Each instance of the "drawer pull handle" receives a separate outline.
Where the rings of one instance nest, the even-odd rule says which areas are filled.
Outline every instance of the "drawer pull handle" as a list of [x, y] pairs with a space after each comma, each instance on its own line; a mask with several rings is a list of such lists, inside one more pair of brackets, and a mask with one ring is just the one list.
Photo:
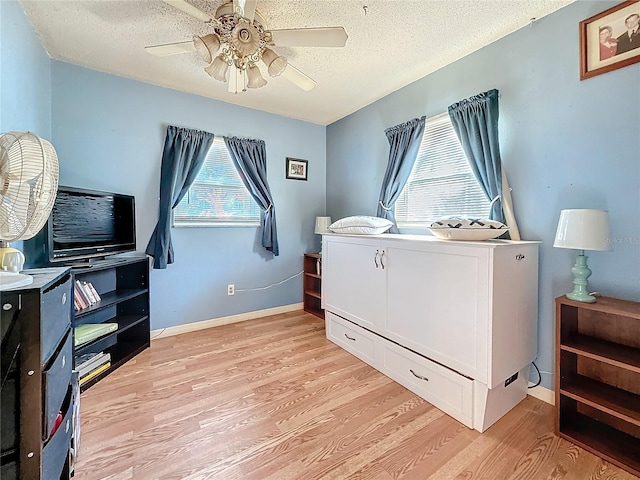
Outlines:
[[374, 261], [376, 268], [379, 268], [378, 260], [379, 252], [377, 249], [376, 252], [374, 256]]
[[410, 368], [410, 372], [417, 378], [424, 381], [429, 381], [429, 379], [428, 378], [415, 373], [412, 368], [411, 370]]
[[384, 271], [385, 268], [385, 265], [383, 261], [385, 255], [385, 251], [383, 250], [380, 256], [380, 263], [381, 267]]
[[67, 293], [65, 293], [67, 292], [63, 293], [62, 298], [62, 304], [65, 305], [67, 300]]
[[352, 341], [356, 341], [356, 339], [351, 337], [349, 337], [346, 333], [344, 334], [347, 339]]
[[33, 376], [35, 372], [33, 371], [35, 370], [29, 370], [28, 373], [29, 376]]
[[2, 308], [3, 308], [4, 311], [8, 311], [12, 309], [13, 307], [11, 303], [5, 303]]
[[524, 259], [525, 257], [525, 256], [521, 254], [517, 254], [515, 258], [519, 261]]
[[29, 452], [27, 455], [28, 458], [33, 458], [34, 456], [34, 452]]

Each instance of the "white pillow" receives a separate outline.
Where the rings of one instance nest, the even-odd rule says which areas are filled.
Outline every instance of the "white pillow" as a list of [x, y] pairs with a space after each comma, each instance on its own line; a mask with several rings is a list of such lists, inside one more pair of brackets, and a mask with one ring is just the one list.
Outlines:
[[450, 240], [458, 240], [479, 241], [491, 239], [498, 237], [508, 231], [508, 227], [500, 222], [488, 219], [477, 219], [457, 217], [450, 217], [452, 218], [443, 219], [432, 223], [428, 230], [438, 238]]
[[329, 226], [329, 230], [335, 233], [371, 235], [381, 234], [388, 230], [394, 224], [390, 221], [382, 218], [369, 216], [349, 216], [336, 221]]

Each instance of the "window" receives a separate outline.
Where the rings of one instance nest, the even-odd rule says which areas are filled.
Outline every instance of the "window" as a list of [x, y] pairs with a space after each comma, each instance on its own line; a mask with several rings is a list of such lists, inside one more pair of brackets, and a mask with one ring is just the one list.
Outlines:
[[242, 182], [230, 156], [223, 138], [215, 136], [213, 144], [195, 180], [187, 193], [178, 205], [173, 211], [173, 218], [174, 226], [186, 227], [199, 226], [259, 226], [260, 210], [258, 205]]
[[490, 211], [490, 202], [475, 178], [456, 135], [448, 114], [444, 114], [427, 119], [423, 136], [417, 158], [407, 182], [395, 204], [395, 217], [400, 228], [425, 228], [430, 226], [433, 221], [450, 216], [464, 216], [488, 218]]

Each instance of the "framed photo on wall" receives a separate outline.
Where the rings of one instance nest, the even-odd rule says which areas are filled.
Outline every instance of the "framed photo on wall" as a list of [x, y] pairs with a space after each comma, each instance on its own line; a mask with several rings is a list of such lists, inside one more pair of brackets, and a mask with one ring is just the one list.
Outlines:
[[286, 178], [289, 179], [303, 180], [307, 181], [308, 165], [308, 161], [294, 158], [286, 157]]
[[579, 23], [580, 39], [580, 79], [582, 80], [640, 62], [640, 0], [629, 0], [606, 10]]

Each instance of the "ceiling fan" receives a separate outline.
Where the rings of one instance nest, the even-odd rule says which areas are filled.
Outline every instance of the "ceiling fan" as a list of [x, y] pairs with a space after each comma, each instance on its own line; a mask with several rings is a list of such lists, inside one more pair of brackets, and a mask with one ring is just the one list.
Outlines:
[[163, 0], [168, 4], [193, 17], [213, 26], [214, 32], [203, 36], [195, 36], [193, 40], [145, 47], [146, 52], [156, 56], [165, 56], [196, 51], [207, 64], [204, 71], [217, 80], [229, 83], [228, 91], [234, 93], [251, 88], [260, 88], [267, 84], [257, 65], [261, 62], [265, 65], [269, 76], [274, 77], [281, 75], [303, 90], [308, 91], [315, 87], [316, 82], [308, 76], [288, 63], [287, 59], [279, 55], [270, 48], [274, 46], [292, 46], [341, 47], [345, 45], [348, 37], [343, 27], [328, 27], [268, 30], [265, 21], [256, 9], [256, 0], [233, 0], [221, 5], [213, 17], [183, 0]]

